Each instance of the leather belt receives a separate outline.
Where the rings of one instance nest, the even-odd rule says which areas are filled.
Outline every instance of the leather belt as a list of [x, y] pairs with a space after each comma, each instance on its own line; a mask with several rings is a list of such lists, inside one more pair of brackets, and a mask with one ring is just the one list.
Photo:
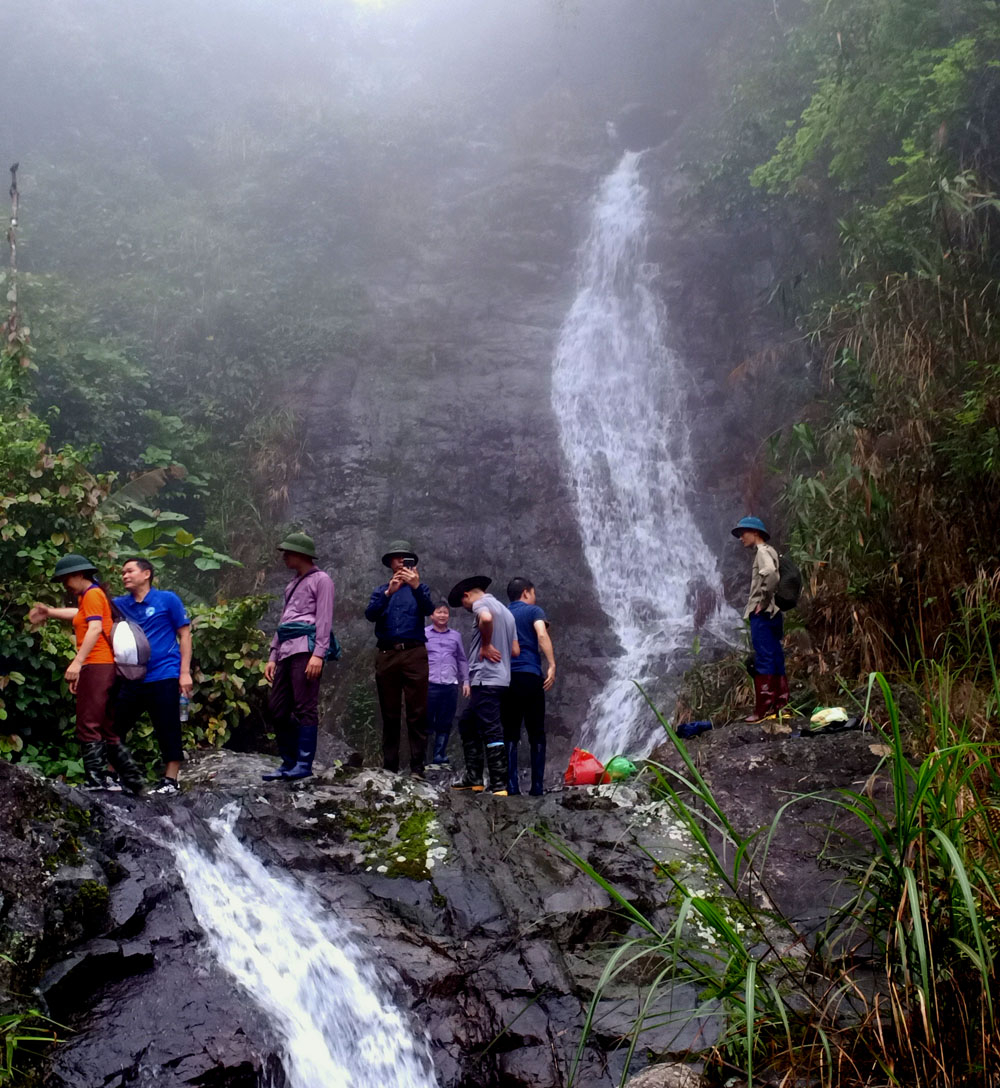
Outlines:
[[403, 640], [392, 642], [385, 640], [378, 640], [377, 647], [379, 650], [388, 651], [393, 650], [397, 651], [410, 649], [425, 645], [424, 641], [418, 640]]

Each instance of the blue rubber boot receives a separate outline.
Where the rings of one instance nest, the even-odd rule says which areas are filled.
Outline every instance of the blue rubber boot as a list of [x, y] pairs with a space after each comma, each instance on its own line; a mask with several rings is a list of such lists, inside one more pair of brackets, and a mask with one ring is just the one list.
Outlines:
[[274, 771], [262, 775], [262, 780], [266, 782], [285, 779], [291, 770], [295, 767], [298, 761], [297, 735], [298, 731], [293, 729], [279, 732], [277, 741], [281, 763]]
[[313, 772], [312, 767], [317, 745], [317, 726], [300, 726], [298, 734], [298, 750], [297, 763], [283, 776], [289, 780], [299, 780], [311, 776]]
[[520, 795], [519, 780], [518, 755], [518, 746], [516, 742], [506, 742], [507, 764], [507, 789], [509, 794], [514, 795]]
[[540, 743], [534, 743], [530, 745], [531, 767], [531, 785], [529, 793], [534, 796], [539, 796], [543, 794], [544, 773], [546, 749], [546, 745], [544, 741]]

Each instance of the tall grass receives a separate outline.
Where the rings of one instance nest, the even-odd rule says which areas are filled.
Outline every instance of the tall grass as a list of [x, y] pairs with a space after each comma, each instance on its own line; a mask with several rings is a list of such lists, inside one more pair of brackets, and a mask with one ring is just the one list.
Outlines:
[[[793, 1083], [801, 1077], [826, 1086], [962, 1088], [1000, 1083], [996, 942], [1000, 904], [1000, 825], [995, 798], [1000, 796], [996, 745], [953, 718], [946, 700], [927, 708], [938, 726], [938, 745], [921, 760], [910, 759], [894, 695], [884, 675], [870, 676], [867, 700], [880, 691], [889, 717], [881, 737], [887, 754], [865, 787], [819, 794], [831, 807], [828, 858], [844, 875], [842, 904], [820, 934], [809, 937], [775, 910], [767, 888], [767, 851], [787, 815], [802, 798], [785, 801], [768, 826], [745, 833], [731, 823], [681, 741], [656, 713], [679, 755], [679, 768], [651, 764], [652, 787], [695, 846], [693, 867], [685, 873], [652, 856], [649, 861], [667, 882], [676, 912], [666, 928], [641, 912], [591, 865], [549, 836], [549, 841], [609, 894], [629, 924], [628, 936], [610, 956], [593, 995], [576, 1062], [610, 992], [644, 965], [640, 1013], [626, 1042], [629, 1062], [663, 1017], [669, 990], [682, 982], [694, 986], [701, 999], [690, 1016], [715, 1015], [720, 1034], [706, 1057], [718, 1074], [741, 1073], [751, 1083]], [[994, 667], [992, 702], [1000, 702]]]

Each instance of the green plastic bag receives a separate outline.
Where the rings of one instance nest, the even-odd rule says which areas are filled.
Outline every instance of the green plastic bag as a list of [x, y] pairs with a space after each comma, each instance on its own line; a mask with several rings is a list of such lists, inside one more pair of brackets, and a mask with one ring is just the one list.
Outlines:
[[626, 757], [620, 755], [611, 759], [607, 764], [603, 775], [600, 783], [622, 782], [633, 776], [637, 773], [637, 767]]

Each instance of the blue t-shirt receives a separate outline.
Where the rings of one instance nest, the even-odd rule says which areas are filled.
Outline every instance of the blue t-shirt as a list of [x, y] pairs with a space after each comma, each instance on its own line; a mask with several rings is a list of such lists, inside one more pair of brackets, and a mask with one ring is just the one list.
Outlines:
[[546, 615], [540, 607], [523, 601], [514, 601], [508, 607], [514, 617], [520, 653], [511, 663], [511, 671], [543, 675], [538, 639], [534, 624], [538, 620], [546, 621]]
[[174, 592], [151, 589], [142, 601], [138, 602], [130, 595], [115, 597], [114, 603], [126, 618], [139, 624], [148, 639], [151, 651], [144, 682], [150, 682], [167, 679], [179, 678], [181, 658], [177, 635], [178, 628], [191, 624], [183, 604]]

